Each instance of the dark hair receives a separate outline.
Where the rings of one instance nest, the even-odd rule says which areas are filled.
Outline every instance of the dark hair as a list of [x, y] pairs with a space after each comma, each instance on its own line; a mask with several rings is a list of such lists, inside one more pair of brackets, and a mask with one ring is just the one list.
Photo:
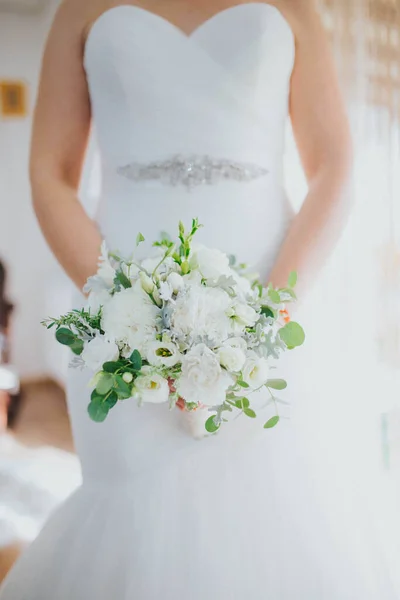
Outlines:
[[7, 328], [10, 316], [13, 309], [13, 305], [7, 300], [6, 295], [6, 285], [7, 273], [4, 265], [0, 260], [0, 330]]

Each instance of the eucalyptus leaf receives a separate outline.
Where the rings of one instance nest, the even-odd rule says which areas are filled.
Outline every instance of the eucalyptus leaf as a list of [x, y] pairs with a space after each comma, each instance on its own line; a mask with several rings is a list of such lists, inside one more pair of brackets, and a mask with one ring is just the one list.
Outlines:
[[73, 353], [78, 356], [79, 356], [82, 354], [84, 347], [84, 343], [82, 339], [76, 338], [72, 345], [70, 345], [70, 348]]
[[126, 383], [120, 375], [116, 375], [114, 378], [115, 384], [115, 391], [117, 394], [119, 399], [127, 399], [131, 397], [132, 397], [132, 390], [130, 385]]
[[240, 387], [245, 388], [249, 388], [250, 386], [246, 382], [242, 381], [238, 381], [237, 383]]
[[279, 336], [289, 349], [292, 349], [296, 347], [300, 346], [304, 343], [305, 339], [305, 334], [303, 329], [297, 322], [291, 321], [279, 330]]
[[114, 378], [112, 374], [104, 372], [102, 372], [97, 383], [96, 388], [96, 392], [100, 395], [106, 395], [112, 388], [114, 384]]
[[264, 427], [265, 429], [269, 429], [273, 428], [279, 423], [280, 419], [280, 417], [278, 416], [274, 416], [265, 423]]
[[105, 395], [102, 395], [98, 393], [96, 389], [94, 389], [91, 394], [91, 402], [94, 403], [100, 403], [104, 402], [105, 398]]
[[113, 408], [118, 401], [118, 397], [116, 392], [112, 390], [105, 401], [105, 403], [108, 408], [109, 409]]
[[139, 371], [142, 367], [142, 358], [139, 351], [138, 350], [134, 350], [131, 355], [130, 358], [131, 363], [134, 370]]
[[272, 288], [271, 288], [268, 293], [268, 295], [271, 301], [275, 304], [280, 304], [281, 300], [280, 297], [279, 292]]
[[283, 390], [287, 388], [287, 383], [285, 380], [281, 379], [271, 379], [267, 381], [266, 386], [269, 388], [276, 390]]
[[66, 328], [59, 328], [56, 332], [56, 338], [59, 343], [63, 345], [70, 346], [72, 346], [76, 340], [76, 336], [70, 329]]
[[298, 280], [298, 276], [297, 273], [298, 272], [292, 271], [289, 276], [288, 281], [288, 285], [290, 288], [294, 288], [296, 285]]
[[102, 422], [107, 418], [109, 410], [108, 406], [105, 403], [101, 404], [91, 402], [88, 406], [88, 412], [91, 419], [98, 423]]
[[110, 361], [103, 364], [103, 371], [104, 371], [108, 373], [115, 373], [117, 370], [123, 366], [123, 363], [119, 361]]
[[215, 419], [216, 415], [214, 415], [209, 418], [209, 420], [208, 418], [205, 424], [205, 429], [206, 427], [207, 432], [211, 433], [215, 433], [220, 429], [220, 425], [218, 425], [215, 421]]
[[244, 410], [244, 414], [249, 417], [254, 419], [257, 416], [253, 409], [247, 408], [245, 409]]
[[250, 404], [249, 400], [246, 398], [241, 398], [237, 400], [236, 400], [235, 404], [238, 409], [243, 410], [249, 408]]

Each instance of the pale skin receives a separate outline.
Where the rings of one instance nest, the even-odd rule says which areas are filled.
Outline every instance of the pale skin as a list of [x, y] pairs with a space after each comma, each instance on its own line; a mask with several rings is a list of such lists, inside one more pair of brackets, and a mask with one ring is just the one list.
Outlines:
[[[99, 0], [64, 0], [56, 16], [46, 47], [34, 122], [30, 167], [34, 208], [48, 243], [65, 271], [80, 289], [97, 268], [101, 237], [96, 225], [87, 215], [78, 200], [77, 193], [91, 122], [90, 99], [82, 60], [85, 39], [92, 24], [103, 11], [122, 3]], [[340, 235], [349, 206], [347, 190], [352, 160], [349, 128], [327, 40], [312, 0], [277, 0], [270, 3], [280, 10], [292, 28], [296, 42], [296, 60], [291, 82], [290, 113], [297, 144], [308, 183], [309, 192], [284, 241], [269, 277], [274, 286], [285, 286], [290, 271], [295, 270], [299, 273], [300, 295], [313, 283]], [[161, 15], [189, 35], [202, 22], [235, 3], [227, 0], [149, 0], [136, 5]]]

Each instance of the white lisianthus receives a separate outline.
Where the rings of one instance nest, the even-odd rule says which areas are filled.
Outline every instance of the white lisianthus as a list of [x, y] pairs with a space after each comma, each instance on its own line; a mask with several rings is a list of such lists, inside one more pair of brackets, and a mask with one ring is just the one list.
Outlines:
[[227, 312], [231, 304], [231, 300], [228, 294], [223, 290], [216, 288], [208, 288], [204, 286], [196, 285], [192, 285], [183, 293], [178, 295], [171, 316], [171, 331], [179, 337], [183, 336], [193, 340], [206, 339], [211, 343], [219, 346], [223, 340], [228, 338], [228, 336], [231, 331], [231, 322]]
[[227, 255], [220, 251], [202, 246], [197, 246], [194, 250], [189, 262], [192, 269], [198, 269], [205, 279], [212, 279], [217, 280], [221, 275], [230, 276], [232, 271], [229, 264], [229, 259]]
[[142, 369], [140, 374], [135, 381], [135, 389], [141, 401], [145, 403], [160, 404], [168, 401], [170, 391], [168, 381], [159, 374], [152, 372], [152, 368], [144, 366]]
[[155, 287], [154, 283], [151, 277], [148, 276], [145, 272], [141, 271], [140, 271], [139, 275], [142, 287], [142, 288], [147, 294], [151, 294], [154, 291]]
[[245, 340], [241, 337], [231, 337], [224, 342], [224, 346], [230, 346], [234, 348], [239, 348], [242, 350], [246, 351], [247, 349], [247, 345]]
[[233, 306], [234, 314], [233, 318], [236, 324], [240, 327], [250, 327], [254, 326], [257, 321], [259, 317], [258, 313], [252, 307], [247, 304], [242, 303], [238, 303]]
[[97, 337], [85, 343], [83, 352], [81, 356], [87, 367], [94, 371], [98, 371], [102, 369], [103, 363], [111, 361], [116, 361], [119, 357], [119, 349], [116, 343], [108, 339], [103, 335], [98, 335]]
[[139, 279], [131, 288], [125, 289], [115, 294], [104, 308], [102, 316], [102, 321], [101, 325], [106, 334], [109, 338], [121, 343], [128, 345], [131, 350], [137, 349], [142, 353], [148, 341], [154, 338], [157, 317], [160, 313], [160, 309], [154, 305], [150, 298], [143, 290]]
[[242, 371], [242, 375], [243, 381], [249, 385], [253, 390], [257, 389], [264, 385], [267, 381], [269, 377], [270, 372], [270, 368], [268, 362], [265, 358], [260, 358], [254, 353], [249, 357], [248, 357]]
[[188, 402], [206, 405], [207, 406], [215, 406], [223, 404], [226, 398], [226, 391], [232, 383], [231, 377], [222, 369], [217, 355], [204, 344], [200, 344], [193, 347], [184, 357], [182, 361], [182, 373], [177, 383], [177, 388], [179, 395]]
[[219, 360], [221, 365], [231, 372], [235, 373], [241, 371], [245, 363], [246, 359], [245, 354], [242, 349], [228, 345], [224, 345], [217, 352]]
[[173, 272], [168, 275], [167, 280], [168, 283], [172, 290], [174, 294], [178, 294], [184, 287], [184, 280], [182, 276], [177, 273]]
[[177, 347], [174, 343], [170, 342], [160, 342], [156, 341], [150, 343], [148, 347], [147, 354], [147, 359], [150, 364], [154, 366], [159, 366], [172, 367], [176, 365], [181, 359], [181, 355]]

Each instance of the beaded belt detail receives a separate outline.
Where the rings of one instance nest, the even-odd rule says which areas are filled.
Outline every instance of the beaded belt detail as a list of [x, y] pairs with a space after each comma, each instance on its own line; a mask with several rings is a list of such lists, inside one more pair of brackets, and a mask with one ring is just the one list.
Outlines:
[[117, 173], [135, 182], [154, 180], [158, 180], [166, 184], [174, 186], [181, 185], [189, 189], [205, 184], [212, 185], [224, 180], [229, 180], [241, 182], [248, 182], [266, 175], [269, 170], [254, 164], [237, 162], [227, 159], [221, 159], [213, 158], [207, 155], [176, 155], [169, 159], [143, 164], [136, 162], [117, 168]]

